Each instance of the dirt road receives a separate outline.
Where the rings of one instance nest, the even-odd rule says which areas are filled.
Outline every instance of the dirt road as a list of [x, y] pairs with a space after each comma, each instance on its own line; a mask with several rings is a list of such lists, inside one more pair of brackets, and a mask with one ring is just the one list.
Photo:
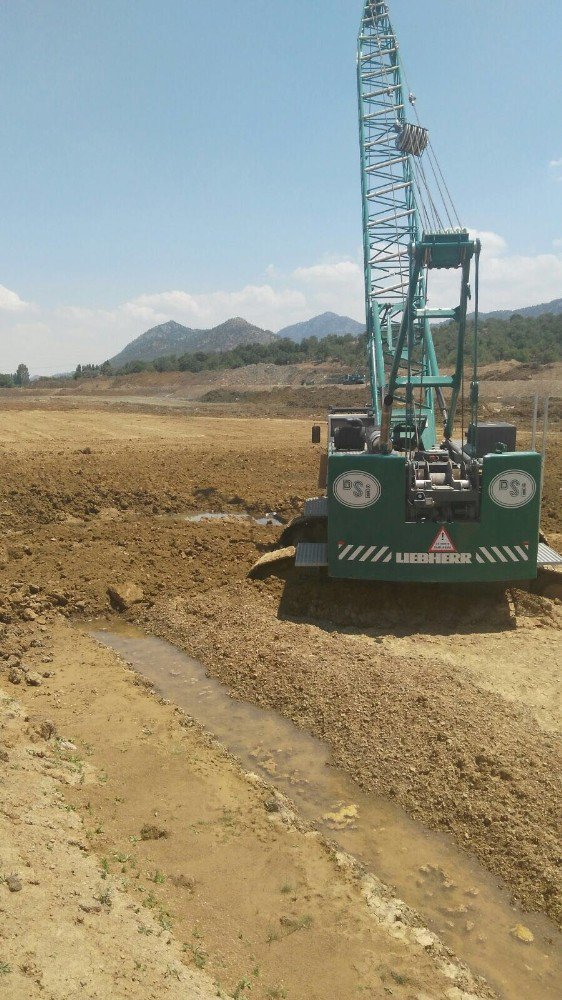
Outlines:
[[[278, 709], [324, 740], [362, 787], [383, 794], [478, 858], [506, 883], [521, 905], [561, 919], [556, 775], [559, 771], [560, 687], [560, 603], [554, 591], [539, 595], [518, 590], [474, 592], [400, 587], [374, 589], [301, 581], [291, 572], [262, 582], [245, 579], [257, 552], [273, 544], [278, 529], [245, 520], [186, 522], [180, 515], [204, 510], [292, 515], [316, 489], [317, 456], [309, 441], [309, 422], [276, 419], [253, 420], [44, 408], [29, 410], [0, 409], [0, 639], [5, 668], [0, 677], [10, 718], [6, 731], [14, 801], [5, 812], [4, 868], [24, 869], [39, 845], [21, 839], [34, 829], [25, 819], [40, 782], [57, 771], [69, 811], [57, 809], [81, 825], [73, 863], [88, 862], [79, 895], [118, 898], [124, 906], [102, 904], [77, 926], [84, 996], [155, 996], [160, 977], [170, 995], [187, 973], [209, 972], [227, 996], [318, 998], [358, 996], [438, 997], [487, 996], [486, 988], [458, 971], [452, 985], [443, 971], [443, 953], [408, 936], [400, 942], [368, 914], [358, 874], [341, 871], [332, 852], [288, 814], [264, 810], [264, 793], [194, 727], [186, 729], [173, 709], [148, 697], [118, 661], [71, 625], [74, 617], [109, 615], [108, 586], [135, 585], [127, 617], [193, 653], [238, 696]], [[13, 996], [35, 996], [28, 984], [34, 980], [15, 934], [1, 942]], [[60, 904], [47, 880], [28, 891], [45, 900], [46, 914], [71, 905], [63, 829], [51, 863], [60, 875]], [[43, 967], [43, 994], [61, 1000], [49, 960], [36, 935], [30, 967]], [[546, 485], [549, 529], [557, 529], [560, 466], [551, 461]], [[112, 994], [95, 972], [91, 948], [107, 948], [114, 959]], [[35, 713], [78, 749], [61, 753], [57, 736], [37, 737]], [[55, 672], [36, 687], [25, 682], [10, 655], [33, 671]], [[144, 938], [174, 955], [164, 966], [160, 950], [133, 949]], [[143, 825], [171, 834], [142, 840]], [[79, 783], [64, 770], [75, 754]], [[164, 913], [158, 930], [143, 919]], [[27, 897], [5, 893], [3, 907]], [[121, 953], [130, 964], [116, 978]], [[57, 805], [52, 783], [44, 799]]]

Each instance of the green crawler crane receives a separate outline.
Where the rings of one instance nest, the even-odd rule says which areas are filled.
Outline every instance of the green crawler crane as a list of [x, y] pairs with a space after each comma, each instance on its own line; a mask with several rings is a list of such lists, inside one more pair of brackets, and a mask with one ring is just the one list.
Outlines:
[[[330, 410], [325, 495], [307, 501], [303, 515], [284, 529], [282, 544], [296, 546], [296, 567], [325, 567], [332, 578], [432, 582], [526, 581], [537, 577], [537, 566], [562, 562], [562, 558], [539, 539], [542, 464], [539, 453], [516, 451], [516, 428], [510, 424], [478, 422], [478, 291], [480, 244], [461, 225], [432, 148], [428, 131], [417, 121], [416, 98], [408, 89], [386, 1], [366, 0], [358, 40], [358, 91], [362, 180], [365, 289], [371, 398], [364, 409]], [[440, 373], [430, 324], [446, 320], [457, 349], [453, 374]], [[449, 309], [430, 307], [428, 289], [443, 271], [456, 272], [460, 283], [458, 301]], [[474, 291], [474, 318], [467, 323], [467, 310]], [[453, 437], [460, 418], [460, 441]], [[319, 441], [320, 428], [313, 429], [313, 440]], [[470, 374], [465, 373], [466, 356], [470, 358]], [[465, 412], [471, 414], [465, 436]]]

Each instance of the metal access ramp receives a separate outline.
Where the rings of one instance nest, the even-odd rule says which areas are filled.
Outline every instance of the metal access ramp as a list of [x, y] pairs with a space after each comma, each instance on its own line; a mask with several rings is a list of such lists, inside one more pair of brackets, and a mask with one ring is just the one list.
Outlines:
[[321, 568], [328, 566], [328, 547], [326, 543], [299, 542], [296, 549], [295, 566], [298, 568]]
[[562, 565], [562, 556], [557, 552], [545, 543], [539, 542], [538, 548], [537, 565], [542, 566]]
[[304, 517], [317, 518], [328, 518], [328, 502], [327, 497], [318, 497], [309, 499], [305, 502], [304, 509]]

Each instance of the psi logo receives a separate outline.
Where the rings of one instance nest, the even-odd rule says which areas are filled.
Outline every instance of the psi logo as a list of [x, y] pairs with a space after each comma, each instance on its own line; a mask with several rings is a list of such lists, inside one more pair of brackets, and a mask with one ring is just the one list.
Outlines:
[[520, 470], [506, 470], [493, 479], [489, 488], [489, 493], [491, 500], [503, 508], [519, 508], [530, 502], [535, 495], [537, 486], [536, 481], [530, 474]]
[[334, 482], [333, 489], [335, 497], [345, 506], [353, 508], [363, 508], [371, 506], [377, 502], [381, 494], [381, 484], [374, 476], [361, 471], [351, 470], [340, 475]]

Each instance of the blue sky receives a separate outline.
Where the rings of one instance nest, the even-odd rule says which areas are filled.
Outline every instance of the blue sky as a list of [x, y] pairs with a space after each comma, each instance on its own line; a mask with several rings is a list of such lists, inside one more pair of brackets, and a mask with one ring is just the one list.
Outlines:
[[[362, 319], [361, 216], [355, 89], [355, 47], [362, 0], [237, 0], [99, 0], [89, 4], [68, 0], [8, 0], [0, 10], [1, 118], [3, 161], [0, 191], [3, 238], [0, 242], [0, 370], [9, 370], [25, 359], [33, 371], [70, 369], [79, 361], [101, 361], [153, 324], [171, 318], [201, 328], [238, 314], [274, 330], [329, 308]], [[391, 13], [422, 123], [428, 125], [462, 221], [485, 236], [483, 308], [515, 307], [562, 296], [562, 22], [559, 0], [521, 0], [424, 0], [391, 0]]]

